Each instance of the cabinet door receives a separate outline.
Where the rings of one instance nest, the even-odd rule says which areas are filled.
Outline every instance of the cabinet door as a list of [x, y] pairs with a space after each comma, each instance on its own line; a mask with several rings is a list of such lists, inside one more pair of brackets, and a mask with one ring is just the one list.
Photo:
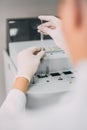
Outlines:
[[16, 70], [15, 66], [12, 62], [10, 57], [9, 56], [5, 50], [3, 54], [4, 54], [4, 70], [5, 82], [5, 86], [6, 92], [7, 94], [12, 87], [13, 83], [15, 79], [16, 74]]

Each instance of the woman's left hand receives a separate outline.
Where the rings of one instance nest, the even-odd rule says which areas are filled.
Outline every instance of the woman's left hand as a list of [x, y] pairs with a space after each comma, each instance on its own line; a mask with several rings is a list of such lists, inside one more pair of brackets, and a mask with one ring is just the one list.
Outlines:
[[17, 58], [18, 64], [18, 76], [20, 77], [24, 77], [30, 81], [33, 76], [36, 72], [40, 63], [40, 61], [45, 55], [45, 51], [40, 47], [33, 47], [26, 49], [19, 53], [18, 56], [18, 60]]

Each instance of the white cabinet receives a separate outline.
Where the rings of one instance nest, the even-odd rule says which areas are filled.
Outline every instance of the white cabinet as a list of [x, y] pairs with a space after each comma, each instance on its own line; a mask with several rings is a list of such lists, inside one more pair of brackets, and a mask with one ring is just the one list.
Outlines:
[[13, 63], [12, 63], [11, 59], [6, 51], [4, 51], [4, 71], [5, 75], [4, 73], [5, 77], [5, 83], [6, 93], [8, 93], [8, 92], [12, 87], [16, 74], [16, 70]]

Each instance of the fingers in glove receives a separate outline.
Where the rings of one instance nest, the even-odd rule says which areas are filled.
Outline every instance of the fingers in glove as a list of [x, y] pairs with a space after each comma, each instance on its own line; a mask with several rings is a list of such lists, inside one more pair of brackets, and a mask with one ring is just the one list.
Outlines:
[[52, 20], [57, 18], [54, 16], [46, 16], [45, 15], [37, 17], [41, 20], [50, 21], [54, 21]]
[[30, 50], [33, 54], [34, 54], [41, 51], [41, 47], [34, 46], [28, 49]]
[[42, 49], [39, 53], [38, 51], [37, 58], [38, 56], [40, 60], [44, 58], [45, 54], [45, 51], [43, 50]]
[[47, 33], [43, 32], [40, 30], [38, 30], [38, 33], [43, 33], [45, 35], [49, 35]]
[[50, 35], [52, 30], [51, 28], [45, 27], [40, 27], [38, 31], [38, 32], [42, 32], [42, 33]]
[[42, 27], [44, 27], [55, 28], [55, 25], [51, 22], [47, 22], [38, 26], [38, 29]]

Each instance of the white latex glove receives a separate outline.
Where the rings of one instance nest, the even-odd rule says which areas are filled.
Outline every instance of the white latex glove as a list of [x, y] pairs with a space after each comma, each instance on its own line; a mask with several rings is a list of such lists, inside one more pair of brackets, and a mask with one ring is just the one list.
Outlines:
[[19, 53], [18, 56], [17, 60], [18, 66], [18, 73], [17, 77], [23, 77], [29, 80], [30, 81], [33, 76], [36, 72], [40, 63], [40, 61], [45, 55], [45, 51], [40, 47], [33, 47], [26, 49]]
[[42, 33], [46, 35], [50, 35], [55, 42], [60, 48], [65, 49], [66, 49], [65, 44], [65, 42], [62, 34], [61, 25], [61, 20], [54, 16], [41, 16], [37, 17], [41, 20], [44, 20], [48, 22], [41, 24], [43, 25], [38, 26], [38, 32]]

